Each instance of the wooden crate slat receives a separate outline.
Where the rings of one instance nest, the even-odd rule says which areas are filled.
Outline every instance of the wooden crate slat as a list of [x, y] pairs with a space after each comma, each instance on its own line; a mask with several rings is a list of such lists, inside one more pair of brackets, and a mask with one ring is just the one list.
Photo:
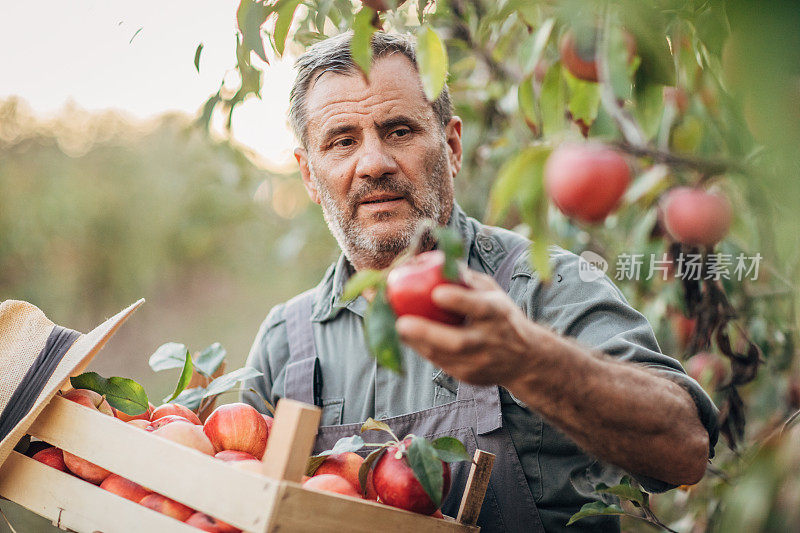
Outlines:
[[141, 506], [64, 472], [58, 470], [16, 452], [12, 453], [0, 468], [0, 495], [15, 502], [32, 511], [51, 520], [54, 524], [64, 529], [86, 532], [100, 531], [104, 533], [127, 532], [133, 531], [130, 526], [135, 523], [135, 530], [169, 533], [192, 533], [198, 530], [172, 518]]
[[405, 533], [421, 531], [433, 533], [477, 533], [480, 528], [461, 524], [454, 521], [436, 519], [377, 503], [353, 499], [345, 496], [302, 489], [299, 485], [284, 481], [273, 512], [273, 519], [267, 532], [290, 531], [294, 533], [328, 531], [346, 531], [350, 533], [373, 533], [377, 531], [384, 533]]
[[488, 485], [495, 458], [494, 454], [479, 449], [474, 452], [473, 461], [457, 517], [458, 522], [469, 525], [473, 525], [477, 523], [482, 505]]
[[275, 419], [263, 458], [264, 470], [265, 475], [277, 480], [286, 480], [299, 483], [305, 473], [307, 461], [312, 451], [318, 428], [321, 412], [320, 408], [290, 399], [281, 399], [278, 403]]
[[248, 531], [263, 531], [271, 511], [271, 505], [278, 488], [278, 483], [272, 479], [236, 469], [198, 451], [153, 435], [133, 426], [60, 397], [56, 395], [28, 431], [30, 434], [173, 499]]

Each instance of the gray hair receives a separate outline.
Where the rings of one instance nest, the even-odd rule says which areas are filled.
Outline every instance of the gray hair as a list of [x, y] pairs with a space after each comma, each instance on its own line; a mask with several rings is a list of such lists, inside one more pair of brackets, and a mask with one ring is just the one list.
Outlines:
[[[357, 72], [359, 68], [352, 58], [350, 47], [352, 30], [326, 39], [315, 44], [299, 57], [295, 65], [297, 74], [290, 93], [289, 122], [296, 136], [303, 146], [307, 146], [307, 125], [306, 102], [310, 85], [322, 74], [326, 72], [348, 73]], [[416, 68], [416, 43], [414, 38], [409, 35], [375, 32], [371, 39], [373, 60], [400, 52], [406, 56]], [[452, 117], [453, 109], [446, 83], [440, 94], [432, 104], [432, 108], [443, 130]]]

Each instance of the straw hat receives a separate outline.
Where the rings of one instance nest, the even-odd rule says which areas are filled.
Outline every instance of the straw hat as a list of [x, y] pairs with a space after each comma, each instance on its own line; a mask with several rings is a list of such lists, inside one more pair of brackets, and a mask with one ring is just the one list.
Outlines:
[[91, 360], [118, 328], [145, 300], [141, 299], [86, 334], [55, 325], [35, 306], [24, 301], [7, 300], [0, 303], [0, 466], [48, 402], [70, 377], [80, 374]]

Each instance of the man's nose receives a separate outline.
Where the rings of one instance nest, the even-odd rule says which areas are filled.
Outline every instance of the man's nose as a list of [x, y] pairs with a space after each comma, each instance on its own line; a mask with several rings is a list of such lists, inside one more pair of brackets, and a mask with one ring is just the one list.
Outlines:
[[356, 177], [363, 179], [375, 179], [394, 174], [398, 172], [398, 165], [394, 158], [385, 145], [380, 139], [372, 138], [364, 141], [358, 161], [356, 169]]

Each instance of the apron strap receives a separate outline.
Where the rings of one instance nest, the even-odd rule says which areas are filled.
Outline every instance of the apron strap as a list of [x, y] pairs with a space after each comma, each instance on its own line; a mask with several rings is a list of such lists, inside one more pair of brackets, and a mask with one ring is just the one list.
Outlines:
[[316, 289], [312, 289], [293, 298], [287, 302], [284, 311], [285, 316], [290, 357], [286, 369], [285, 385], [286, 397], [314, 405], [321, 406], [321, 373], [314, 340], [311, 318], [316, 293]]
[[[457, 394], [457, 399], [474, 399], [478, 408], [476, 412], [477, 419], [476, 424], [476, 430], [479, 435], [487, 434], [502, 427], [502, 415], [499, 386], [478, 386], [460, 382]], [[506, 255], [495, 271], [493, 277], [506, 293], [508, 292], [513, 272], [514, 265], [523, 252], [529, 247], [530, 242], [519, 235], [515, 245]]]

